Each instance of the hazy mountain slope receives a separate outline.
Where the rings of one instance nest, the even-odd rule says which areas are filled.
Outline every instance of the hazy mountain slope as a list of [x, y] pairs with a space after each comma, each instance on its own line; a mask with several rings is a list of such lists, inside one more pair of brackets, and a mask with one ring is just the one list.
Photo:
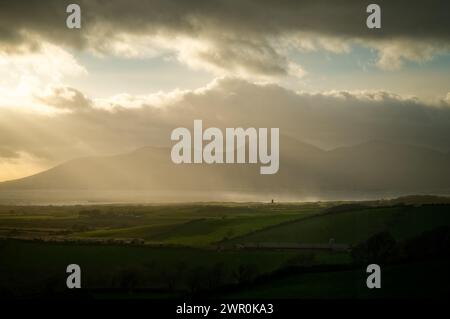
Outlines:
[[318, 194], [323, 191], [377, 191], [382, 190], [400, 192], [427, 192], [444, 191], [450, 189], [450, 155], [425, 148], [377, 142], [371, 142], [351, 147], [343, 147], [328, 152], [284, 136], [280, 142], [280, 171], [274, 175], [259, 175], [260, 164], [218, 164], [208, 165], [191, 164], [177, 165], [172, 163], [169, 148], [146, 147], [133, 152], [117, 156], [82, 158], [65, 163], [42, 173], [18, 180], [0, 183], [0, 190], [81, 189], [104, 190], [160, 190], [175, 191], [179, 190], [194, 191], [238, 191], [292, 193]]
[[340, 184], [343, 187], [352, 187], [357, 188], [361, 187], [372, 190], [383, 189], [410, 191], [418, 190], [425, 191], [433, 191], [439, 189], [449, 188], [450, 182], [450, 155], [429, 149], [407, 145], [401, 145], [379, 142], [370, 142], [352, 147], [340, 148], [330, 152], [327, 157], [329, 167], [339, 174], [340, 178], [345, 178], [345, 182]]

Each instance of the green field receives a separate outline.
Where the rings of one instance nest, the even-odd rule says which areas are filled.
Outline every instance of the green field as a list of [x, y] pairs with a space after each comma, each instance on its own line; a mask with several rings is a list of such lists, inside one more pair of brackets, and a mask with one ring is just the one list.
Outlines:
[[[163, 205], [26, 206], [0, 206], [0, 294], [9, 297], [57, 296], [69, 293], [65, 287], [66, 265], [76, 263], [82, 267], [84, 293], [94, 298], [154, 298], [177, 297], [195, 294], [235, 298], [289, 298], [388, 297], [413, 295], [407, 277], [419, 277], [417, 292], [433, 288], [435, 297], [447, 290], [434, 281], [447, 276], [448, 256], [427, 246], [437, 244], [440, 250], [446, 249], [439, 241], [443, 232], [435, 230], [450, 225], [450, 206], [445, 204], [393, 204], [376, 201], [356, 204], [346, 203], [299, 203], [295, 204], [227, 203]], [[353, 259], [352, 248], [383, 232], [394, 238], [397, 252], [384, 277], [387, 288], [382, 294], [368, 292], [364, 287], [365, 269]], [[335, 243], [348, 244], [349, 250], [334, 250], [325, 245], [313, 249], [314, 244], [328, 244], [331, 238]], [[427, 230], [432, 232], [415, 243], [416, 248], [402, 244], [420, 237]], [[312, 245], [307, 248], [291, 248], [288, 243]], [[251, 249], [244, 244], [258, 244]], [[432, 250], [433, 256], [425, 255]]]
[[332, 238], [338, 243], [356, 244], [366, 239], [377, 232], [388, 231], [398, 240], [404, 240], [441, 225], [450, 225], [450, 211], [448, 206], [401, 206], [374, 208], [320, 215], [270, 228], [231, 240], [232, 243], [244, 243], [249, 242], [253, 243], [270, 242], [276, 241], [281, 242], [310, 243], [326, 243]]
[[33, 234], [38, 237], [44, 235], [51, 237], [57, 232], [61, 233], [66, 238], [129, 239], [140, 239], [150, 243], [196, 246], [204, 246], [245, 234], [271, 226], [289, 221], [298, 220], [321, 212], [323, 205], [301, 204], [294, 205], [246, 204], [215, 204], [205, 205], [128, 206], [56, 207], [43, 207], [39, 210], [35, 207], [25, 208], [0, 207], [0, 234], [12, 234], [33, 238]]
[[[280, 215], [226, 218], [207, 218], [199, 219], [183, 223], [175, 223], [151, 226], [139, 226], [127, 228], [100, 230], [76, 234], [75, 236], [95, 238], [140, 238], [148, 241], [168, 244], [193, 245], [207, 245], [264, 228], [288, 221], [302, 219], [296, 214], [290, 215]], [[303, 217], [310, 216], [307, 212]]]

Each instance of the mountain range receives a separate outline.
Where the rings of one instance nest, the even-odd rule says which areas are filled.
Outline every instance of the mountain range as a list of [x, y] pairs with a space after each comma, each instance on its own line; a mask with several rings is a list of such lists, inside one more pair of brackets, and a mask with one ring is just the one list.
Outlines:
[[182, 192], [248, 192], [266, 194], [274, 194], [319, 196], [327, 192], [338, 192], [343, 194], [352, 192], [373, 193], [379, 192], [400, 194], [423, 193], [450, 193], [450, 154], [418, 146], [393, 144], [388, 142], [374, 141], [347, 147], [341, 147], [331, 150], [324, 150], [285, 136], [280, 139], [280, 168], [278, 173], [273, 175], [259, 175], [260, 164], [173, 164], [170, 157], [170, 148], [158, 147], [144, 147], [129, 153], [112, 156], [89, 157], [72, 160], [32, 176], [0, 183], [0, 191], [43, 190], [77, 190], [100, 191], [108, 190], [145, 191], [162, 191], [176, 194]]

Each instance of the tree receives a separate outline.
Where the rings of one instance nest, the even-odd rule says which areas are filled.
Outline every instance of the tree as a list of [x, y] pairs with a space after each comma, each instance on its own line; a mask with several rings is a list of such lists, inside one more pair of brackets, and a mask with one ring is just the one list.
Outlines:
[[403, 248], [404, 253], [408, 259], [415, 260], [427, 259], [434, 258], [450, 258], [450, 226], [441, 226], [434, 229], [423, 233], [413, 238], [408, 240], [404, 243]]
[[372, 236], [364, 242], [354, 247], [351, 253], [354, 262], [359, 263], [382, 263], [391, 262], [398, 258], [398, 247], [396, 241], [390, 233], [386, 231], [378, 233]]
[[212, 289], [212, 288], [221, 286], [224, 283], [225, 279], [226, 272], [225, 263], [221, 262], [217, 262], [219, 263], [214, 264], [210, 271], [209, 282], [209, 288]]

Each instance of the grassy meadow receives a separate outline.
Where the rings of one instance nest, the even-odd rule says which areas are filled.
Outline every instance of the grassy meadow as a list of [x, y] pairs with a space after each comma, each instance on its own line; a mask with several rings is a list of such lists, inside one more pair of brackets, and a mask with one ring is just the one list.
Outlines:
[[[446, 275], [448, 263], [448, 247], [441, 243], [450, 224], [450, 205], [443, 203], [395, 203], [380, 201], [354, 203], [332, 202], [298, 203], [232, 203], [145, 205], [0, 206], [0, 294], [11, 298], [50, 297], [70, 297], [75, 293], [65, 288], [65, 269], [68, 264], [79, 264], [82, 269], [83, 290], [75, 297], [98, 298], [163, 298], [196, 295], [225, 298], [298, 298], [381, 297], [410, 296], [413, 292], [405, 278], [430, 272], [430, 281], [421, 280], [413, 295], [425, 294], [430, 287], [437, 286], [434, 295], [444, 294], [450, 290], [439, 285], [438, 278]], [[365, 287], [366, 276], [364, 262], [377, 262], [386, 267], [386, 285], [382, 291], [372, 292]], [[345, 245], [345, 249], [333, 249], [333, 243]], [[437, 249], [428, 249], [433, 244]]]

